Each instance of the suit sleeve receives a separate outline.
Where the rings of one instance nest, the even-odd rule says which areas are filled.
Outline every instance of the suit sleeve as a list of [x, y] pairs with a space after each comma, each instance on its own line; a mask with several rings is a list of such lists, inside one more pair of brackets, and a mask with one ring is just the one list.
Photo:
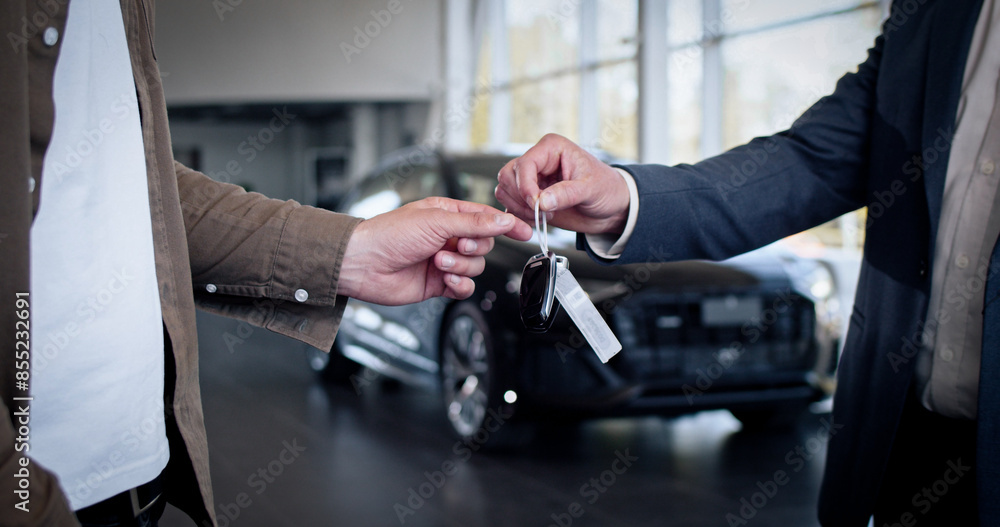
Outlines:
[[266, 198], [260, 194], [247, 192], [239, 186], [219, 182], [177, 163], [175, 167], [188, 242], [192, 277], [197, 305], [205, 310], [245, 321], [297, 339], [322, 349], [330, 349], [347, 299], [337, 294], [339, 274], [347, 242], [360, 219], [287, 201]]
[[821, 99], [796, 120], [790, 129], [767, 138], [757, 138], [747, 144], [696, 164], [670, 167], [655, 165], [634, 165], [622, 167], [633, 175], [639, 192], [639, 213], [636, 227], [617, 264], [653, 260], [726, 259], [820, 224], [865, 205], [871, 124], [875, 113], [875, 90], [884, 39], [880, 36], [857, 71], [840, 79], [833, 94]]

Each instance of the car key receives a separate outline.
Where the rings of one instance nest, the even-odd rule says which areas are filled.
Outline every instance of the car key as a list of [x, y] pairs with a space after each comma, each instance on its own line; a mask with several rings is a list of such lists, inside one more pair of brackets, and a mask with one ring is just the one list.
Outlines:
[[528, 331], [538, 333], [544, 333], [550, 328], [559, 310], [560, 305], [556, 297], [556, 282], [558, 269], [568, 267], [568, 261], [565, 257], [557, 256], [549, 250], [531, 257], [522, 271], [519, 300], [521, 320]]
[[530, 258], [522, 273], [519, 302], [521, 319], [528, 331], [542, 333], [550, 329], [561, 305], [565, 304], [565, 310], [604, 364], [623, 348], [607, 323], [594, 306], [569, 269], [568, 259], [556, 255], [548, 249], [546, 217], [543, 213], [539, 219], [539, 206], [537, 200], [534, 208], [536, 228], [542, 252]]
[[539, 242], [542, 252], [531, 257], [523, 269], [519, 290], [519, 303], [521, 320], [527, 330], [536, 333], [543, 333], [550, 329], [559, 309], [559, 302], [555, 299], [557, 272], [560, 260], [567, 266], [569, 261], [548, 250], [546, 218], [542, 215], [540, 228], [538, 209], [536, 204], [535, 219]]

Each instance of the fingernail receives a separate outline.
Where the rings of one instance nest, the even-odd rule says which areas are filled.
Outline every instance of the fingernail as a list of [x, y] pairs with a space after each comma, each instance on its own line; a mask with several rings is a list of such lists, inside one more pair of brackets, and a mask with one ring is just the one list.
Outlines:
[[453, 285], [458, 285], [460, 281], [460, 277], [456, 275], [452, 274], [451, 274], [449, 275], [448, 276], [448, 281]]
[[471, 239], [466, 241], [466, 247], [465, 252], [468, 253], [472, 253], [476, 251], [478, 247], [478, 243], [474, 240], [471, 240]]
[[513, 217], [508, 214], [496, 214], [495, 219], [496, 223], [501, 226], [506, 226], [510, 225], [513, 221]]
[[543, 193], [541, 199], [540, 208], [546, 210], [550, 210], [556, 207], [555, 197], [548, 193]]
[[444, 255], [442, 258], [442, 267], [445, 268], [450, 268], [454, 265], [455, 261], [453, 257], [450, 255]]

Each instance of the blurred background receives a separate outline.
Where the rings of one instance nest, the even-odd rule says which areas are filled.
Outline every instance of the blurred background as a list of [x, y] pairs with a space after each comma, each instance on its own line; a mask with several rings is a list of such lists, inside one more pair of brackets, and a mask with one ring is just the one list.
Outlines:
[[[430, 302], [402, 312], [352, 303], [331, 355], [247, 325], [199, 313], [203, 389], [219, 525], [815, 525], [815, 506], [822, 470], [837, 357], [850, 311], [864, 236], [865, 210], [860, 210], [732, 262], [612, 270], [577, 264], [585, 288], [621, 339], [626, 349], [608, 365], [594, 364], [585, 345], [575, 344], [568, 319], [546, 339], [521, 334], [515, 308], [519, 274], [532, 248], [498, 247], [471, 303]], [[291, 0], [176, 0], [157, 4], [155, 49], [164, 84], [176, 159], [217, 179], [269, 195], [366, 217], [429, 194], [490, 202], [497, 169], [547, 133], [559, 133], [592, 149], [609, 162], [692, 163], [757, 137], [782, 130], [864, 60], [887, 13], [888, 1], [843, 0]], [[190, 525], [181, 513], [169, 508], [163, 525]], [[559, 346], [573, 348], [569, 361]]]

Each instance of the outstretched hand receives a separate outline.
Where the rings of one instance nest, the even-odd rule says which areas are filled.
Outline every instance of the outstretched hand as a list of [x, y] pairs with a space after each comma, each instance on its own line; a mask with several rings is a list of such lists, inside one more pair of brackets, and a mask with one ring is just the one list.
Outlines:
[[505, 165], [498, 174], [497, 199], [513, 214], [526, 221], [533, 221], [535, 200], [540, 199], [539, 209], [549, 213], [549, 224], [565, 229], [590, 234], [622, 234], [629, 213], [629, 191], [623, 178], [614, 169], [566, 138], [549, 133], [523, 155]]
[[417, 302], [438, 296], [460, 299], [468, 298], [475, 291], [472, 277], [480, 275], [486, 266], [484, 256], [493, 248], [495, 236], [504, 235], [524, 242], [531, 238], [531, 228], [521, 220], [486, 205], [436, 197], [421, 200], [361, 222], [356, 228], [348, 242], [341, 269], [338, 293], [361, 300], [386, 305], [398, 305]]

